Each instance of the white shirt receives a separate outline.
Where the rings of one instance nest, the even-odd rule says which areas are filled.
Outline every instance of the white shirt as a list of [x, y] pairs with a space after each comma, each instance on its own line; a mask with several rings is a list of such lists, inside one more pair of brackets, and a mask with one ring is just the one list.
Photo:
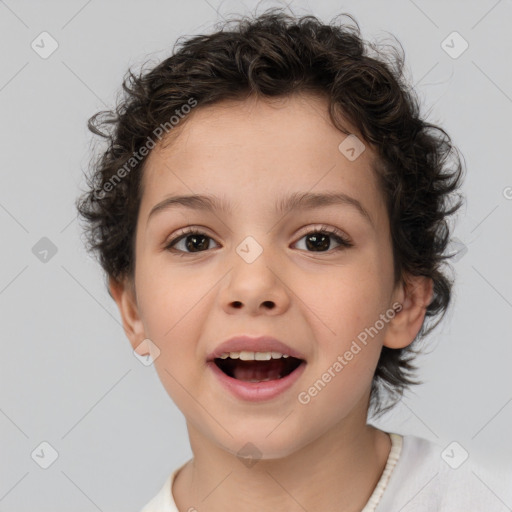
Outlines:
[[[512, 462], [509, 471], [493, 474], [487, 470], [474, 464], [469, 457], [463, 461], [466, 453], [456, 446], [446, 449], [428, 440], [415, 436], [390, 433], [392, 445], [384, 470], [379, 481], [362, 512], [505, 512], [512, 507]], [[179, 512], [172, 495], [172, 485], [175, 477], [184, 464], [172, 472], [159, 492], [140, 512]], [[499, 481], [505, 483], [505, 491], [501, 485], [499, 490], [493, 489], [493, 483]]]

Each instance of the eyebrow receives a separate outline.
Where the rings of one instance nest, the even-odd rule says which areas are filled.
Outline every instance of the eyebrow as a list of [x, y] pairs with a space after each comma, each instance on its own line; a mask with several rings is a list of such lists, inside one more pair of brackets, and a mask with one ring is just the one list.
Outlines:
[[[331, 192], [321, 193], [300, 193], [296, 192], [287, 197], [278, 200], [276, 204], [276, 212], [279, 214], [284, 214], [302, 209], [312, 209], [334, 205], [347, 205], [355, 208], [373, 227], [374, 225], [371, 217], [368, 212], [358, 200], [346, 194], [340, 192], [336, 193]], [[184, 195], [182, 196], [170, 196], [155, 205], [149, 213], [147, 223], [157, 213], [172, 208], [181, 206], [186, 208], [209, 212], [220, 211], [230, 215], [233, 212], [228, 202], [214, 196], [210, 195]]]

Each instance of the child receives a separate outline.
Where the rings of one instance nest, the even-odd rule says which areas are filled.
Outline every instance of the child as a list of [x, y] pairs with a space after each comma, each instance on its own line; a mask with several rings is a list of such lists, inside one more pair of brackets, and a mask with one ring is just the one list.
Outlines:
[[76, 205], [86, 220], [89, 248], [98, 253], [132, 347], [140, 356], [149, 355], [168, 394], [185, 416], [194, 459], [175, 469], [143, 512], [228, 511], [403, 511], [503, 510], [503, 504], [471, 474], [471, 460], [456, 469], [441, 457], [442, 448], [422, 438], [381, 431], [367, 423], [368, 414], [380, 415], [397, 403], [406, 388], [414, 383], [414, 343], [435, 327], [449, 305], [451, 284], [442, 267], [449, 238], [447, 220], [460, 206], [457, 194], [464, 173], [458, 153], [445, 131], [421, 119], [417, 99], [402, 77], [403, 55], [396, 51], [392, 60], [371, 56], [355, 25], [325, 25], [312, 16], [296, 19], [275, 8], [254, 19], [243, 18], [236, 27], [187, 40], [175, 54], [139, 77], [130, 72], [123, 85], [126, 95], [114, 113], [97, 113], [90, 121], [91, 131], [108, 139], [109, 146], [96, 163], [88, 191]]

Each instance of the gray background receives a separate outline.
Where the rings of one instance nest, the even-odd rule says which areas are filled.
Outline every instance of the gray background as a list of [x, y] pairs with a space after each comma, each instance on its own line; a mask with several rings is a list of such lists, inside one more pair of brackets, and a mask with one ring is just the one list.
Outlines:
[[[99, 265], [84, 251], [74, 207], [93, 148], [85, 120], [97, 111], [112, 106], [128, 65], [137, 68], [150, 56], [156, 61], [169, 54], [177, 36], [209, 31], [222, 16], [254, 9], [257, 3], [210, 0], [136, 2], [85, 0], [35, 2], [0, 0], [0, 95], [2, 152], [0, 202], [2, 261], [0, 269], [0, 296], [2, 355], [0, 363], [0, 511], [46, 511], [139, 510], [160, 488], [168, 474], [191, 456], [184, 419], [164, 390], [152, 366], [145, 367], [133, 354], [123, 331], [117, 307], [105, 290]], [[425, 437], [445, 446], [455, 440], [475, 458], [500, 468], [512, 460], [512, 396], [510, 319], [512, 314], [511, 230], [512, 224], [512, 179], [510, 153], [512, 130], [511, 1], [371, 1], [291, 3], [295, 14], [313, 13], [325, 21], [342, 12], [354, 14], [368, 40], [387, 38], [387, 31], [397, 36], [405, 48], [409, 78], [416, 85], [429, 121], [443, 125], [465, 156], [468, 172], [464, 188], [467, 200], [454, 233], [467, 250], [454, 265], [457, 276], [454, 305], [442, 326], [426, 341], [432, 352], [420, 358], [422, 385], [409, 392], [397, 409], [374, 424], [386, 430]], [[469, 48], [456, 59], [446, 53], [440, 43], [455, 30], [469, 43]], [[43, 30], [49, 32], [60, 47], [44, 60], [30, 46]], [[48, 469], [42, 469], [30, 455], [46, 440], [60, 455]], [[491, 500], [503, 500], [505, 484], [475, 475], [475, 485], [486, 485]], [[44, 236], [58, 249], [42, 262], [35, 253]], [[261, 2], [260, 12], [277, 2]]]

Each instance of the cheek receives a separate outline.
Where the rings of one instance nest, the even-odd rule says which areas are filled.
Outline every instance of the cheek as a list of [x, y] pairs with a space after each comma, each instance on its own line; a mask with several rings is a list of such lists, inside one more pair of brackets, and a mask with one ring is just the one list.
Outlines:
[[177, 376], [190, 373], [192, 367], [197, 366], [199, 359], [197, 340], [201, 338], [202, 326], [201, 319], [206, 317], [206, 313], [209, 306], [207, 293], [211, 286], [207, 280], [190, 279], [183, 273], [172, 272], [168, 269], [158, 269], [155, 265], [147, 266], [145, 271], [141, 264], [137, 293], [141, 315], [143, 319], [146, 336], [154, 342], [160, 350], [160, 354], [154, 364], [158, 371], [162, 373], [164, 369]]
[[380, 314], [385, 312], [388, 307], [393, 287], [392, 262], [387, 258], [378, 256], [378, 252], [369, 250], [354, 255], [352, 259], [342, 265], [331, 266], [326, 272], [307, 279], [297, 279], [295, 287], [297, 294], [303, 301], [305, 314], [315, 323], [324, 323], [323, 331], [326, 338], [346, 340], [357, 335], [361, 330], [374, 324]]
[[184, 288], [183, 281], [158, 279], [153, 281], [148, 281], [141, 291], [140, 299], [147, 336], [159, 347], [160, 353], [154, 362], [155, 369], [164, 388], [177, 407], [185, 413], [187, 417], [193, 418], [200, 415], [192, 396], [196, 394], [205, 354], [201, 353], [197, 342], [201, 337], [203, 331], [202, 318], [206, 318], [208, 309], [211, 308], [204, 291], [198, 287]]
[[[376, 245], [358, 253], [345, 266], [332, 266], [324, 276], [318, 276], [315, 283], [311, 282], [298, 292], [307, 307], [303, 307], [303, 313], [314, 328], [317, 343], [315, 371], [314, 379], [322, 379], [322, 373], [329, 370], [336, 375], [328, 385], [330, 391], [325, 394], [325, 400], [332, 393], [343, 391], [352, 386], [355, 396], [370, 384], [382, 347], [382, 342], [388, 323], [381, 320], [381, 315], [386, 315], [390, 307], [389, 302], [393, 287], [392, 261], [384, 251], [378, 251]], [[329, 379], [331, 375], [326, 375], [324, 379]], [[340, 355], [343, 361], [337, 360]]]
[[322, 416], [325, 412], [325, 407], [337, 406], [332, 409], [333, 419], [340, 419], [352, 410], [369, 391], [382, 347], [382, 341], [387, 324], [381, 320], [381, 314], [386, 314], [387, 306], [375, 274], [364, 279], [344, 279], [341, 284], [332, 284], [327, 296], [329, 300], [317, 303], [318, 307], [315, 311], [322, 321], [314, 320], [318, 325], [316, 329], [316, 353], [303, 389], [303, 401], [299, 400], [300, 407], [304, 407], [310, 418]]
[[176, 335], [183, 330], [182, 325], [186, 325], [187, 316], [193, 315], [195, 311], [194, 306], [200, 302], [207, 292], [208, 288], [208, 283], [198, 278], [197, 274], [178, 269], [177, 265], [169, 263], [165, 255], [154, 257], [142, 255], [136, 266], [136, 282], [139, 305], [148, 333], [156, 339], [162, 340], [166, 345], [168, 339], [173, 341], [184, 337]]

